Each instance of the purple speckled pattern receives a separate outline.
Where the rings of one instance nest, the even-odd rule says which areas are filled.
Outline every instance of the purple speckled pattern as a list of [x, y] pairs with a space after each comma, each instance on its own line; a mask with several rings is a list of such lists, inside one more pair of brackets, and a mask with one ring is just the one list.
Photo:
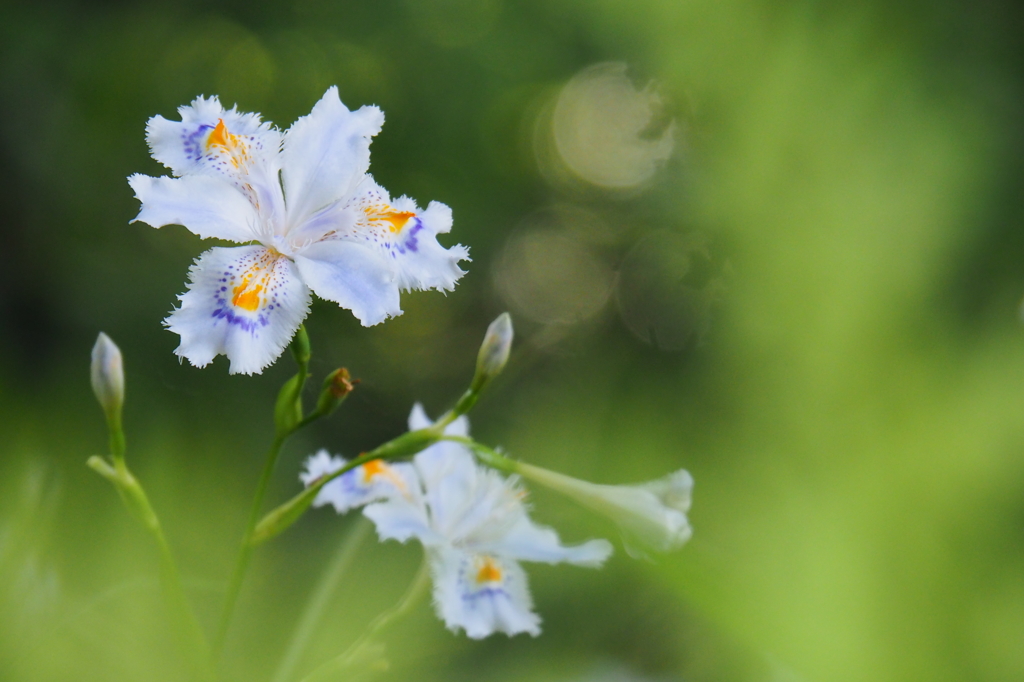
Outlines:
[[[403, 256], [407, 251], [418, 252], [418, 241], [416, 236], [423, 228], [423, 224], [418, 216], [409, 220], [415, 223], [412, 227], [408, 229], [404, 243], [397, 246], [398, 250]], [[405, 227], [402, 232], [406, 232]]]
[[351, 229], [346, 232], [337, 234], [336, 238], [372, 244], [381, 249], [394, 260], [409, 253], [419, 252], [419, 234], [425, 227], [419, 215], [414, 214], [396, 231], [388, 216], [406, 211], [394, 208], [386, 191], [371, 180], [359, 194], [348, 203], [347, 208], [355, 209], [359, 217]]
[[187, 158], [191, 161], [197, 162], [201, 161], [205, 153], [201, 140], [207, 133], [215, 127], [214, 125], [202, 124], [192, 132], [184, 131], [181, 136], [183, 141], [184, 150]]
[[192, 130], [184, 129], [181, 134], [183, 149], [188, 161], [192, 162], [197, 168], [215, 172], [227, 178], [256, 204], [256, 194], [254, 189], [244, 180], [250, 171], [254, 160], [250, 155], [250, 149], [263, 150], [262, 140], [257, 136], [227, 132], [232, 141], [227, 148], [218, 144], [209, 145], [207, 141], [210, 133], [216, 129], [219, 121], [211, 123], [202, 123]]
[[[237, 266], [229, 265], [218, 281], [222, 284], [215, 293], [215, 307], [210, 316], [256, 336], [259, 330], [271, 324], [272, 311], [279, 306], [279, 276], [277, 271], [281, 258], [268, 252], [264, 252], [256, 256], [249, 256]], [[264, 289], [260, 296], [259, 308], [251, 312], [234, 305], [229, 298], [229, 292], [234, 290], [240, 278], [244, 282], [259, 282]]]

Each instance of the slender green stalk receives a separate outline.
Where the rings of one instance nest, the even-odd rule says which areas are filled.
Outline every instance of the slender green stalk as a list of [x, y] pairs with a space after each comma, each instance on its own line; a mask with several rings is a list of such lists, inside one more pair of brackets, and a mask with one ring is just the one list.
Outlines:
[[174, 627], [188, 656], [196, 667], [196, 674], [199, 679], [211, 681], [217, 679], [209, 661], [209, 647], [204, 633], [187, 598], [174, 557], [158, 517], [152, 507], [142, 486], [129, 469], [125, 460], [126, 444], [119, 409], [108, 415], [107, 421], [111, 451], [111, 462], [100, 456], [93, 456], [86, 462], [90, 467], [112, 483], [130, 513], [138, 519], [155, 540], [160, 554], [160, 581], [166, 606]]
[[[503, 313], [490, 325], [478, 355], [476, 370], [471, 384], [454, 405], [430, 427], [406, 433], [350, 461], [343, 467], [314, 481], [303, 491], [270, 512], [259, 521], [249, 539], [255, 544], [263, 543], [287, 529], [303, 515], [324, 485], [347, 472], [369, 461], [376, 459], [389, 460], [412, 456], [442, 439], [446, 427], [473, 408], [487, 385], [500, 373], [507, 362], [513, 334], [509, 314]], [[323, 392], [318, 409], [305, 419], [285, 409], [280, 400], [278, 406], [279, 424], [286, 422], [302, 426], [310, 420], [326, 414], [333, 408], [323, 402]], [[341, 392], [335, 397], [340, 400], [353, 389], [346, 370], [340, 369], [330, 375], [323, 391], [328, 391], [336, 378], [340, 383], [335, 389]], [[503, 462], [513, 466], [513, 462], [491, 450], [497, 468]], [[308, 361], [308, 338], [305, 357]]]
[[352, 563], [361, 544], [369, 534], [372, 527], [368, 520], [360, 516], [342, 540], [317, 585], [310, 595], [285, 653], [270, 682], [288, 682], [321, 621], [330, 599], [340, 583], [343, 575]]
[[314, 481], [303, 491], [265, 515], [258, 523], [250, 539], [253, 544], [262, 544], [285, 530], [298, 520], [310, 506], [321, 489], [331, 481], [367, 462], [377, 459], [390, 460], [413, 455], [435, 443], [440, 439], [442, 432], [435, 426], [406, 433], [378, 447], [351, 460], [334, 472], [323, 475]]
[[487, 466], [509, 473], [517, 473], [520, 467], [520, 463], [489, 447], [467, 437], [460, 436], [444, 435], [442, 440], [460, 443], [470, 448], [478, 460]]
[[252, 503], [233, 572], [226, 592], [224, 605], [211, 652], [212, 667], [216, 668], [224, 647], [233, 614], [250, 561], [254, 547], [252, 536], [260, 517], [263, 501], [283, 445], [288, 436], [320, 416], [318, 411], [303, 419], [301, 394], [307, 378], [310, 355], [309, 339], [304, 326], [300, 326], [291, 344], [292, 353], [298, 366], [297, 374], [287, 381], [279, 392], [275, 407], [275, 436], [267, 455]]
[[121, 414], [119, 410], [108, 416], [107, 420], [109, 439], [109, 443], [112, 460], [116, 463], [123, 463], [126, 450], [126, 441], [122, 425]]
[[266, 460], [251, 507], [239, 552], [228, 588], [212, 651], [213, 661], [218, 661], [223, 650], [234, 609], [250, 562], [253, 548], [250, 538], [258, 520], [264, 497], [282, 447], [285, 437], [279, 434], [275, 438], [267, 455]]
[[317, 682], [330, 679], [335, 675], [357, 664], [386, 666], [386, 662], [383, 658], [383, 646], [373, 640], [382, 634], [386, 629], [408, 613], [426, 592], [430, 582], [429, 564], [425, 556], [420, 568], [405, 594], [395, 607], [381, 614], [373, 620], [367, 629], [345, 652], [325, 663], [303, 678], [300, 682]]
[[168, 543], [161, 527], [158, 525], [154, 533], [161, 555], [161, 581], [164, 586], [165, 597], [168, 602], [168, 608], [189, 646], [196, 654], [197, 675], [199, 679], [212, 681], [218, 679], [209, 661], [209, 646], [203, 631], [186, 596], [179, 572]]

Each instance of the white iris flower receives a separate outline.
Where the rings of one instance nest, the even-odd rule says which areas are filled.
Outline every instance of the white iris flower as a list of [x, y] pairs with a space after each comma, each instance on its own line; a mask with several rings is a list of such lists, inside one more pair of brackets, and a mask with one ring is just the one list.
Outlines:
[[[555, 531], [532, 523], [518, 482], [477, 464], [472, 454], [461, 444], [441, 441], [417, 454], [411, 464], [375, 464], [368, 476], [364, 465], [345, 474], [323, 488], [317, 501], [334, 504], [339, 510], [351, 508], [374, 496], [379, 500], [365, 507], [364, 514], [375, 522], [380, 539], [419, 540], [426, 548], [434, 583], [434, 602], [437, 613], [451, 631], [463, 629], [470, 638], [479, 639], [497, 632], [540, 634], [540, 618], [534, 611], [526, 575], [518, 561], [564, 562], [591, 567], [600, 566], [610, 555], [613, 547], [605, 540], [593, 540], [570, 548], [562, 545]], [[321, 452], [309, 459], [303, 481], [312, 482], [318, 475], [339, 469], [343, 461]], [[418, 403], [409, 417], [410, 430], [425, 428], [433, 424]], [[446, 428], [446, 435], [468, 436], [468, 421], [463, 415]], [[354, 473], [352, 480], [330, 488]]]
[[308, 312], [311, 291], [352, 311], [364, 326], [372, 326], [400, 313], [399, 290], [451, 290], [464, 272], [457, 263], [468, 258], [468, 250], [459, 244], [445, 250], [435, 239], [452, 228], [451, 209], [434, 201], [423, 211], [407, 196], [395, 200], [368, 175], [370, 141], [383, 125], [383, 112], [371, 105], [349, 112], [332, 86], [306, 116], [282, 133], [257, 115], [224, 109], [217, 98], [199, 98], [180, 108], [181, 122], [154, 116], [147, 125], [147, 139], [153, 156], [178, 177], [133, 175], [128, 180], [143, 206], [136, 219], [156, 227], [179, 223], [202, 238], [217, 238], [247, 245], [232, 248], [214, 247], [200, 256], [191, 269], [188, 290], [164, 323], [182, 339], [175, 352], [200, 368], [222, 353], [230, 359], [230, 373], [257, 374], [279, 356]]

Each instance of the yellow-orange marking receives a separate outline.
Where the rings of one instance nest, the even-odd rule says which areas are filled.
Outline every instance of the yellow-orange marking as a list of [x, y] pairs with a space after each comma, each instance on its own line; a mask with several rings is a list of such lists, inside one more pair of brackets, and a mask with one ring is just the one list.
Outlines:
[[369, 218], [374, 221], [385, 221], [389, 223], [388, 229], [394, 233], [399, 232], [411, 218], [415, 217], [415, 212], [402, 211], [402, 212], [390, 210], [386, 211], [379, 211], [379, 206], [371, 206], [364, 209]]
[[483, 557], [480, 567], [477, 572], [476, 579], [476, 583], [490, 583], [501, 582], [503, 575], [501, 568], [493, 558], [489, 557]]
[[251, 287], [250, 281], [247, 277], [242, 283], [232, 289], [232, 304], [236, 306], [252, 312], [259, 308], [261, 302], [260, 295], [264, 287], [258, 284]]
[[206, 143], [206, 147], [219, 146], [227, 150], [231, 150], [236, 144], [238, 139], [236, 135], [231, 134], [228, 130], [222, 119], [219, 119], [216, 127], [212, 130], [207, 139]]
[[392, 483], [400, 490], [405, 490], [404, 483], [391, 467], [386, 464], [383, 460], [376, 459], [365, 463], [363, 466], [363, 474], [365, 483], [370, 483], [375, 476], [380, 476], [388, 480]]
[[236, 168], [240, 167], [241, 162], [248, 162], [248, 152], [247, 147], [239, 135], [232, 134], [228, 130], [222, 119], [218, 119], [218, 123], [210, 133], [206, 141], [206, 146], [207, 150], [216, 146], [228, 153], [230, 163]]

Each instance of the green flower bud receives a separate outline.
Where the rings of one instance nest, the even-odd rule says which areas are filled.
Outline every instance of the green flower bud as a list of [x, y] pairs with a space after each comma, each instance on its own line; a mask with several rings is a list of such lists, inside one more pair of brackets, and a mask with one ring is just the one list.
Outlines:
[[311, 347], [309, 337], [304, 325], [300, 325], [290, 344], [293, 355], [297, 363], [302, 367], [306, 367], [310, 361], [311, 353]]
[[285, 382], [278, 394], [275, 406], [275, 425], [279, 436], [285, 436], [291, 433], [299, 424], [302, 420], [302, 409], [301, 392], [304, 382], [304, 375], [295, 375]]

